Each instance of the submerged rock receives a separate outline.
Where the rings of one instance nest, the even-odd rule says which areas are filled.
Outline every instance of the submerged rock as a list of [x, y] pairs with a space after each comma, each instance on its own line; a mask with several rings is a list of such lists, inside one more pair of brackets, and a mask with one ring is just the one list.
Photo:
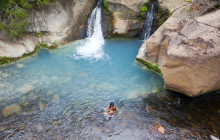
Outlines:
[[45, 108], [45, 104], [41, 102], [40, 101], [39, 106], [41, 111]]
[[2, 100], [4, 99], [0, 98], [0, 102], [2, 102]]
[[154, 94], [156, 94], [160, 92], [160, 91], [157, 87], [153, 87], [152, 92]]
[[11, 104], [13, 105], [6, 106], [3, 111], [3, 116], [6, 117], [7, 117], [15, 113], [17, 114], [21, 111], [21, 107], [17, 104]]
[[58, 94], [54, 94], [56, 95], [53, 95], [52, 102], [54, 103], [60, 100], [60, 96]]
[[26, 85], [23, 89], [23, 94], [26, 94], [35, 89], [35, 87], [31, 85]]
[[157, 128], [158, 132], [159, 132], [164, 135], [165, 133], [165, 129], [161, 126]]
[[20, 69], [24, 67], [24, 65], [22, 64], [17, 64], [16, 66]]
[[148, 96], [152, 93], [147, 92], [143, 92], [142, 95], [143, 98], [148, 98]]

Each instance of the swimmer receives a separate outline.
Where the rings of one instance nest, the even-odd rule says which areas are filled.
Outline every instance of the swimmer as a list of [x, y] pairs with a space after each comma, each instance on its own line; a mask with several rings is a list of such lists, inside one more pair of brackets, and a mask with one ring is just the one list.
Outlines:
[[117, 110], [115, 106], [114, 107], [114, 102], [110, 102], [110, 104], [106, 110], [106, 111], [108, 114], [109, 115], [114, 115]]

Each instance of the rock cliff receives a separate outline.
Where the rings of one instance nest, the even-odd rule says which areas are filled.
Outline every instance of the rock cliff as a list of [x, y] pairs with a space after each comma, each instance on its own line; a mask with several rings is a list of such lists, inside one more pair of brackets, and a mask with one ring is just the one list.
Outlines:
[[[218, 10], [213, 6], [217, 5], [217, 1], [207, 1], [203, 3], [199, 3], [199, 1], [193, 1], [196, 3], [190, 3], [189, 5], [183, 4], [179, 7], [180, 8], [171, 6], [167, 8], [174, 9], [174, 13], [141, 47], [137, 56], [137, 59], [143, 60], [149, 63], [158, 64], [162, 71], [165, 83], [165, 88], [171, 90], [179, 92], [185, 94], [189, 96], [197, 96], [202, 94], [220, 89], [220, 30], [220, 10]], [[162, 3], [165, 5], [170, 5], [166, 4]]]
[[109, 11], [112, 13], [113, 17], [113, 34], [124, 37], [132, 37], [137, 36], [140, 32], [142, 28], [144, 21], [142, 20], [140, 20], [139, 16], [140, 8], [149, 0], [106, 0], [106, 1], [108, 4]]
[[9, 57], [19, 57], [26, 53], [29, 53], [35, 50], [36, 45], [42, 43], [46, 43], [49, 45], [56, 45], [69, 42], [78, 39], [86, 37], [86, 23], [88, 18], [91, 11], [95, 6], [97, 1], [95, 0], [57, 0], [48, 5], [41, 6], [40, 8], [35, 8], [29, 12], [29, 17], [30, 25], [24, 35], [22, 39], [9, 38], [6, 33], [0, 32], [0, 57], [6, 56]]

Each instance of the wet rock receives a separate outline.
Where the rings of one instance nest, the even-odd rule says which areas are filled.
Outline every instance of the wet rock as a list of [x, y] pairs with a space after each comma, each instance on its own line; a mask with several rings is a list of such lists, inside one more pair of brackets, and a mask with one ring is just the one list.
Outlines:
[[25, 106], [25, 107], [30, 105], [32, 103], [28, 102], [26, 102], [22, 105], [24, 106]]
[[17, 66], [16, 64], [17, 68], [21, 69], [22, 68], [25, 66], [22, 64], [17, 64]]
[[13, 105], [6, 106], [3, 111], [3, 116], [6, 117], [7, 117], [15, 113], [17, 114], [21, 111], [21, 107], [17, 104], [11, 104]]
[[154, 94], [156, 94], [160, 92], [160, 91], [157, 87], [153, 87], [152, 92]]
[[28, 96], [28, 99], [32, 100], [34, 96], [34, 93], [30, 93]]
[[52, 102], [54, 103], [60, 100], [60, 96], [58, 94], [54, 94], [56, 95], [53, 95]]
[[210, 136], [211, 140], [220, 140], [220, 139], [212, 135]]
[[146, 92], [142, 93], [142, 95], [143, 98], [149, 98], [147, 97], [151, 94], [149, 92]]
[[27, 85], [22, 89], [24, 89], [23, 94], [26, 94], [35, 89], [35, 87], [31, 85]]
[[159, 132], [164, 135], [165, 133], [165, 129], [161, 126], [157, 128], [158, 132]]
[[43, 130], [43, 127], [41, 123], [38, 123], [38, 127], [37, 127], [39, 132]]
[[187, 116], [188, 120], [191, 120], [193, 118], [191, 117], [193, 116], [189, 115]]

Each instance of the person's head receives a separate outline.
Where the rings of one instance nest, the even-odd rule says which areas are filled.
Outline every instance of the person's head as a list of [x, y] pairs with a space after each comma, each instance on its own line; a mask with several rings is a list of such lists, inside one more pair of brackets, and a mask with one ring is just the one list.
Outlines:
[[110, 107], [113, 107], [114, 106], [114, 102], [110, 102]]

